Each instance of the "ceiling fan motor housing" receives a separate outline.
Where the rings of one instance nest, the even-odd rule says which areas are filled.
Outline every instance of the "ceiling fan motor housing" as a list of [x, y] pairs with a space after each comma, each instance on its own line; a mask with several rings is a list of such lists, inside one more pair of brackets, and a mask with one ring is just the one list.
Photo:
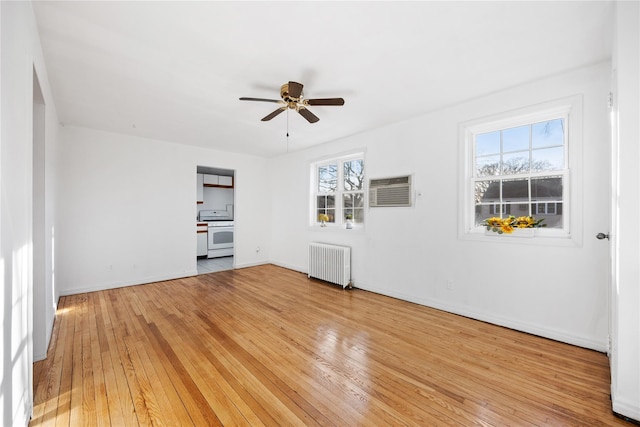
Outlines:
[[289, 95], [289, 83], [286, 83], [281, 86], [280, 94], [282, 99], [287, 103], [289, 108], [295, 109], [297, 103], [299, 102], [303, 95], [302, 96], [302, 92], [298, 98]]

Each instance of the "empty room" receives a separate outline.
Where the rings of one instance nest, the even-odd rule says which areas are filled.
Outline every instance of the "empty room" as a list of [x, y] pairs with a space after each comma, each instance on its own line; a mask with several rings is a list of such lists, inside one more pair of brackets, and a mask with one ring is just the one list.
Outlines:
[[99, 1], [1, 1], [0, 6], [0, 227], [3, 291], [0, 425], [223, 426], [441, 426], [623, 426], [640, 424], [640, 173], [640, 2], [636, 1]]

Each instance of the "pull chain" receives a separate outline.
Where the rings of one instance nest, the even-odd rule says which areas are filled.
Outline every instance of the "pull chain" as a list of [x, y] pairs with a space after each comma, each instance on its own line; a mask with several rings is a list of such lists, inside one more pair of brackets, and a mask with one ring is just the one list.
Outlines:
[[289, 152], [289, 110], [287, 107], [287, 114], [286, 125], [286, 129], [287, 153]]

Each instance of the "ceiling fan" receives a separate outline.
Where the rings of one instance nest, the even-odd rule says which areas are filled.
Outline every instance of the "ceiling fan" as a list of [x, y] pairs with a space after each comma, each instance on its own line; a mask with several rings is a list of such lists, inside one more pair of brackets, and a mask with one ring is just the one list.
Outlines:
[[305, 99], [303, 95], [303, 84], [296, 82], [290, 81], [281, 86], [280, 92], [281, 100], [247, 97], [241, 97], [240, 100], [245, 101], [252, 101], [269, 102], [281, 104], [279, 108], [261, 119], [263, 121], [269, 121], [287, 109], [294, 109], [310, 123], [316, 123], [320, 119], [307, 108], [307, 106], [339, 106], [344, 105], [344, 98], [331, 98]]

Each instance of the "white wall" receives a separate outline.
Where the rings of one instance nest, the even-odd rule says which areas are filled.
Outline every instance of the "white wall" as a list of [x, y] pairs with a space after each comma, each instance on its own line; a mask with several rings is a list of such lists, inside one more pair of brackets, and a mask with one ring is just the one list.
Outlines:
[[617, 154], [617, 178], [614, 174], [614, 184], [616, 181], [618, 216], [614, 220], [613, 240], [616, 250], [614, 257], [614, 286], [612, 290], [612, 345], [611, 354], [612, 398], [614, 411], [640, 421], [640, 227], [638, 223], [640, 216], [640, 175], [638, 167], [640, 163], [640, 30], [640, 4], [636, 2], [617, 2], [616, 7], [616, 21], [613, 56], [614, 130], [613, 134], [614, 150]]
[[[479, 99], [319, 147], [273, 159], [270, 164], [271, 187], [275, 189], [272, 201], [273, 215], [271, 261], [301, 271], [307, 271], [307, 245], [312, 240], [352, 246], [352, 279], [357, 287], [427, 305], [587, 347], [605, 351], [608, 345], [607, 292], [607, 244], [594, 239], [595, 233], [607, 229], [608, 171], [608, 115], [606, 106], [610, 65], [606, 63], [514, 88]], [[583, 95], [584, 139], [575, 143], [582, 145], [585, 173], [574, 178], [583, 180], [585, 191], [581, 196], [584, 215], [579, 245], [559, 247], [500, 242], [494, 243], [461, 240], [457, 237], [459, 158], [458, 147], [459, 123], [573, 95]], [[423, 193], [413, 208], [373, 208], [367, 210], [365, 230], [337, 230], [309, 227], [309, 163], [322, 157], [335, 155], [360, 148], [366, 149], [366, 173], [372, 178], [415, 173], [415, 188]], [[446, 280], [453, 280], [453, 290], [446, 289]]]
[[[269, 237], [269, 192], [266, 160], [256, 157], [210, 150], [172, 143], [81, 128], [65, 127], [60, 129], [59, 173], [58, 178], [59, 191], [56, 236], [60, 249], [56, 261], [56, 279], [62, 295], [196, 275], [196, 167], [202, 165], [235, 170], [235, 266], [240, 267], [264, 263], [268, 259]], [[256, 245], [262, 248], [260, 253], [255, 252]]]
[[0, 118], [1, 131], [0, 138], [0, 240], [1, 244], [0, 271], [2, 286], [0, 301], [2, 324], [0, 331], [0, 346], [2, 363], [0, 401], [0, 424], [18, 426], [28, 424], [32, 406], [32, 373], [33, 351], [39, 358], [46, 349], [55, 310], [56, 293], [53, 288], [52, 261], [54, 246], [52, 239], [54, 188], [46, 185], [39, 188], [41, 200], [45, 213], [39, 228], [41, 247], [39, 263], [44, 271], [36, 285], [40, 287], [34, 291], [33, 286], [33, 157], [33, 82], [34, 68], [38, 75], [44, 100], [44, 159], [40, 158], [39, 167], [45, 166], [44, 176], [45, 182], [56, 169], [51, 153], [57, 148], [55, 126], [57, 119], [40, 46], [31, 4], [26, 2], [0, 2], [1, 53], [0, 60], [0, 91], [2, 103]]

